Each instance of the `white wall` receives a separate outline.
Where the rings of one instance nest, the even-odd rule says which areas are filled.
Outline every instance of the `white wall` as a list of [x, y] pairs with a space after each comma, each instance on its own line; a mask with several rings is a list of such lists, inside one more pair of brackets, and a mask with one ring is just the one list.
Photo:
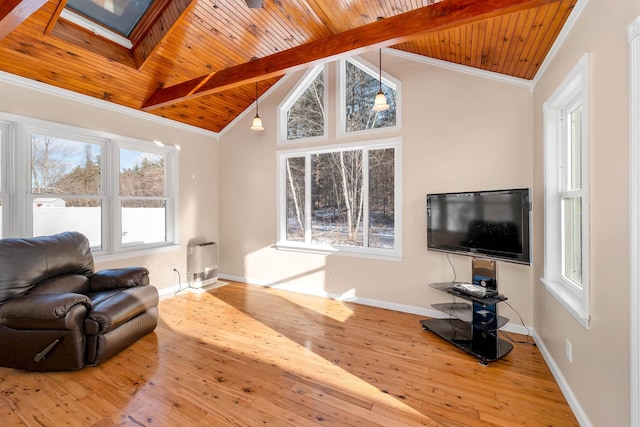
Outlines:
[[[555, 365], [574, 394], [580, 407], [577, 415], [587, 424], [598, 426], [628, 426], [630, 421], [629, 380], [629, 255], [629, 165], [629, 76], [627, 27], [640, 11], [640, 3], [636, 0], [620, 0], [613, 3], [602, 0], [590, 0], [550, 66], [535, 88], [534, 97], [535, 162], [534, 167], [536, 202], [534, 206], [535, 230], [535, 280], [534, 284], [535, 306], [535, 328], [549, 352]], [[590, 244], [591, 328], [586, 329], [547, 291], [538, 279], [543, 276], [543, 123], [542, 106], [585, 52], [590, 52], [590, 115], [589, 119], [590, 163]], [[573, 363], [565, 357], [566, 340], [572, 343]]]
[[[260, 112], [266, 129], [258, 133], [249, 129], [252, 114], [248, 114], [220, 137], [220, 223], [220, 271], [230, 277], [317, 294], [349, 295], [398, 308], [425, 310], [433, 303], [448, 301], [449, 297], [428, 287], [426, 283], [451, 280], [453, 273], [444, 254], [426, 250], [426, 228], [425, 195], [432, 192], [461, 191], [532, 186], [532, 95], [527, 85], [507, 83], [447, 70], [383, 51], [384, 70], [402, 83], [402, 127], [400, 131], [383, 133], [379, 137], [401, 136], [403, 140], [403, 196], [404, 256], [401, 262], [289, 252], [274, 249], [276, 234], [276, 151], [281, 148], [276, 143], [276, 108], [303, 73], [292, 75], [260, 101]], [[532, 324], [532, 267], [498, 262], [499, 287], [528, 324]], [[330, 137], [324, 144], [348, 143], [365, 137], [336, 138], [335, 91], [330, 89]], [[471, 279], [471, 258], [452, 254], [459, 279]], [[504, 307], [502, 313], [518, 324], [517, 316]], [[335, 66], [330, 66], [331, 89], [335, 83]], [[370, 63], [377, 64], [377, 54], [364, 56]]]
[[[140, 265], [149, 268], [151, 283], [161, 290], [177, 286], [179, 278], [186, 282], [186, 246], [191, 239], [218, 241], [218, 142], [215, 134], [198, 130], [129, 109], [115, 108], [109, 104], [77, 95], [71, 95], [67, 92], [2, 73], [0, 77], [0, 112], [8, 113], [86, 128], [149, 141], [159, 140], [172, 145], [180, 145], [179, 160], [179, 187], [180, 245], [162, 252], [141, 256], [126, 255], [121, 259], [106, 262], [96, 259], [96, 269]], [[180, 276], [173, 271], [174, 266], [180, 272]]]

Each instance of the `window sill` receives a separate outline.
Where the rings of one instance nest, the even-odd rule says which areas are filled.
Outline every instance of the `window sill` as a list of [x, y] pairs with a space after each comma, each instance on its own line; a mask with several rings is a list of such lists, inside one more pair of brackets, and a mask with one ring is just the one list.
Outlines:
[[385, 249], [374, 250], [370, 249], [338, 247], [328, 245], [324, 246], [312, 246], [301, 244], [297, 244], [294, 242], [279, 242], [274, 246], [278, 250], [280, 250], [325, 255], [330, 255], [347, 256], [390, 261], [402, 261], [402, 255], [396, 251]]
[[547, 290], [573, 315], [584, 328], [589, 329], [590, 327], [590, 323], [589, 308], [584, 303], [582, 299], [582, 294], [576, 290], [572, 289], [558, 280], [552, 280], [545, 278], [541, 278], [541, 280]]
[[109, 254], [98, 255], [94, 255], [94, 262], [99, 263], [122, 260], [124, 259], [128, 259], [173, 251], [178, 250], [181, 246], [178, 244], [171, 244], [163, 246], [125, 251]]

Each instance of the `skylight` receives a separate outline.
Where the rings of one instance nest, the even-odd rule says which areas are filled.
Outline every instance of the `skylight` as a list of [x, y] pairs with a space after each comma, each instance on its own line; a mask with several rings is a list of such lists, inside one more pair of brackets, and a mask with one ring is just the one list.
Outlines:
[[68, 0], [66, 8], [117, 33], [123, 37], [128, 38], [135, 27], [150, 6], [153, 0]]

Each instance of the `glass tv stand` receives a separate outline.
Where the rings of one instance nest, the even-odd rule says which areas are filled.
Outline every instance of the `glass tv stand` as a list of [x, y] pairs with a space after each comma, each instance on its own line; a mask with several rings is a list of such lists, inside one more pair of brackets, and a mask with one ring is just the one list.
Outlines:
[[480, 363], [484, 365], [501, 358], [510, 352], [513, 348], [512, 344], [498, 337], [498, 330], [508, 322], [507, 318], [498, 315], [497, 308], [498, 303], [507, 300], [506, 296], [500, 294], [486, 297], [476, 297], [459, 291], [453, 288], [453, 282], [431, 283], [429, 286], [469, 302], [458, 302], [433, 304], [432, 307], [450, 316], [450, 318], [440, 319], [426, 319], [420, 321], [423, 329], [434, 333], [459, 348], [471, 354], [480, 359]]

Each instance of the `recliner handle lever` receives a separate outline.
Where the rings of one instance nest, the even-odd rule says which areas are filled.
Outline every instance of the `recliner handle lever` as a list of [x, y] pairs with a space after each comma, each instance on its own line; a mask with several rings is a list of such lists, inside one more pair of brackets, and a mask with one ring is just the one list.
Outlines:
[[60, 341], [60, 339], [56, 339], [51, 343], [43, 350], [40, 352], [35, 355], [34, 360], [37, 363], [45, 359], [48, 354]]

